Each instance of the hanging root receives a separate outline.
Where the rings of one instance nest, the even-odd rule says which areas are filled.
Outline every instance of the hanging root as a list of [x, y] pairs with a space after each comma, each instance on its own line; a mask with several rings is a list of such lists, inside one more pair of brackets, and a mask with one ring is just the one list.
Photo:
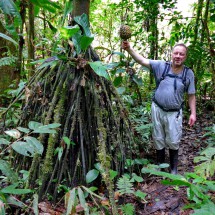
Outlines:
[[[85, 184], [85, 177], [87, 172], [92, 169], [94, 164], [99, 160], [102, 164], [106, 173], [103, 177], [110, 194], [110, 201], [114, 204], [113, 192], [113, 186], [107, 173], [110, 168], [122, 173], [126, 157], [129, 156], [129, 147], [132, 141], [132, 133], [130, 129], [130, 124], [127, 118], [125, 109], [115, 89], [110, 82], [94, 73], [90, 67], [77, 68], [70, 62], [64, 62], [62, 61], [53, 67], [41, 70], [28, 87], [30, 91], [29, 97], [23, 104], [23, 111], [19, 123], [20, 126], [27, 126], [29, 121], [36, 121], [44, 124], [57, 123], [61, 123], [61, 129], [58, 129], [56, 134], [42, 134], [38, 137], [40, 142], [44, 145], [44, 154], [41, 156], [35, 155], [32, 162], [31, 158], [26, 159], [30, 164], [30, 175], [28, 183], [29, 187], [36, 188], [36, 182], [39, 177], [41, 184], [39, 188], [39, 198], [41, 199], [48, 193], [53, 195], [54, 200], [64, 193], [59, 193], [58, 185], [62, 184], [68, 187], [72, 187]], [[59, 158], [53, 153], [57, 147], [63, 147], [63, 153], [60, 160], [53, 164]], [[63, 137], [68, 137], [72, 144], [65, 144]], [[20, 159], [18, 156], [14, 164], [18, 164]], [[116, 210], [114, 205], [112, 210]]]

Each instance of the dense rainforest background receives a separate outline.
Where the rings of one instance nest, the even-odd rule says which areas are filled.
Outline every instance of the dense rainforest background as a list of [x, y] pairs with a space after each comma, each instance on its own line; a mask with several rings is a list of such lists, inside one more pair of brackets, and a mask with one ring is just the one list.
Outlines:
[[[215, 123], [215, 0], [176, 1], [172, 0], [58, 0], [0, 0], [0, 156], [0, 214], [115, 214], [196, 214], [213, 215], [215, 210]], [[186, 125], [189, 112], [187, 103], [184, 111], [184, 132], [179, 154], [179, 175], [168, 174], [168, 164], [155, 165], [155, 151], [152, 145], [150, 113], [152, 96], [155, 85], [152, 74], [148, 69], [137, 64], [121, 47], [122, 40], [119, 36], [119, 30], [122, 25], [129, 25], [133, 34], [129, 40], [134, 48], [146, 58], [170, 60], [172, 47], [179, 42], [186, 43], [189, 51], [186, 65], [194, 71], [195, 77], [197, 104], [197, 124], [191, 128]]]

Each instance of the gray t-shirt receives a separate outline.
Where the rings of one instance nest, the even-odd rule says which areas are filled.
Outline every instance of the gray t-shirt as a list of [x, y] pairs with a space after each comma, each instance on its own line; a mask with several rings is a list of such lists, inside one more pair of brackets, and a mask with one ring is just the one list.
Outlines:
[[[183, 101], [184, 93], [184, 87], [185, 87], [182, 81], [182, 79], [176, 78], [176, 90], [174, 84], [175, 78], [174, 78], [167, 76], [160, 83], [158, 88], [155, 92], [154, 98], [158, 103], [161, 106], [166, 109], [180, 109], [181, 105]], [[150, 65], [152, 69], [155, 80], [160, 80], [164, 71], [166, 62], [165, 61], [157, 60], [150, 60]], [[188, 69], [186, 77], [186, 81], [187, 93], [190, 94], [195, 94], [194, 74], [192, 70]], [[182, 77], [183, 71], [183, 69], [178, 75], [178, 77]], [[171, 69], [171, 65], [168, 74], [174, 74]]]

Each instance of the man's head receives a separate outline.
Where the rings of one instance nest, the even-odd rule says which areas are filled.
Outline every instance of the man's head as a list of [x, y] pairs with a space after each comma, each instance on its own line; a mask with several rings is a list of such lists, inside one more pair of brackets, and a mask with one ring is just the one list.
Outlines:
[[172, 53], [172, 62], [174, 66], [178, 67], [182, 66], [186, 59], [187, 55], [187, 49], [186, 45], [182, 44], [184, 43], [178, 43], [180, 44], [176, 44], [173, 48]]

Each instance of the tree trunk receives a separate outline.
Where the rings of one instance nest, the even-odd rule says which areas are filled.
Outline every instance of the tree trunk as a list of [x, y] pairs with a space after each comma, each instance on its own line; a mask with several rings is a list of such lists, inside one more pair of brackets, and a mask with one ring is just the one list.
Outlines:
[[73, 0], [73, 9], [74, 7], [72, 14], [73, 17], [82, 15], [84, 13], [88, 15], [89, 18], [89, 14], [90, 2], [89, 0]]
[[35, 54], [34, 41], [35, 34], [34, 23], [34, 6], [29, 0], [28, 4], [28, 8], [29, 12], [28, 17], [29, 17], [28, 32], [28, 61], [29, 77], [31, 77], [33, 75], [35, 67], [33, 67], [35, 66], [30, 64], [32, 60], [33, 62], [35, 58], [35, 56], [34, 52]]

